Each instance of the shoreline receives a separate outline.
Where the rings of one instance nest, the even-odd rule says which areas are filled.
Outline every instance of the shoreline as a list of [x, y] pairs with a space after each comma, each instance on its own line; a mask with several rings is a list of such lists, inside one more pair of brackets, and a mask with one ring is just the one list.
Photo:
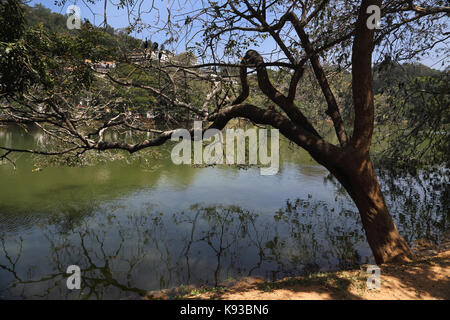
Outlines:
[[221, 283], [217, 286], [180, 286], [175, 288], [149, 292], [142, 299], [151, 300], [184, 299], [189, 300], [357, 300], [361, 299], [376, 300], [450, 300], [450, 232], [447, 232], [439, 246], [422, 239], [415, 242], [412, 247], [417, 259], [411, 262], [398, 264], [386, 264], [379, 266], [381, 270], [381, 287], [377, 289], [367, 289], [367, 265], [361, 265], [356, 269], [315, 273], [307, 276], [289, 277], [274, 281], [266, 281], [260, 277], [248, 277], [236, 280], [228, 280]]

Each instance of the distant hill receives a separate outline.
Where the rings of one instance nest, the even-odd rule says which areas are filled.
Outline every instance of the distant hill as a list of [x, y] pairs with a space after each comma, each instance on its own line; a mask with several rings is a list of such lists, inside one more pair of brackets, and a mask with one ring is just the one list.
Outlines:
[[[72, 34], [78, 31], [67, 29], [67, 23], [68, 15], [65, 15], [53, 12], [48, 8], [41, 4], [37, 4], [32, 7], [25, 4], [25, 18], [28, 26], [39, 26], [41, 23], [46, 30], [57, 33]], [[107, 24], [106, 28], [100, 27], [93, 27], [104, 33], [102, 38], [100, 40], [99, 45], [105, 45], [108, 47], [113, 48], [117, 47], [117, 43], [121, 43], [121, 47], [131, 50], [138, 48], [142, 45], [142, 41], [130, 36], [123, 30], [117, 30]], [[91, 24], [86, 18], [83, 22], [85, 24]]]
[[433, 69], [424, 65], [420, 63], [408, 63], [400, 64], [391, 62], [389, 63], [382, 64], [375, 66], [374, 71], [373, 81], [374, 89], [375, 94], [382, 93], [383, 89], [394, 86], [398, 86], [420, 77], [426, 77], [439, 76], [441, 73], [441, 71]]
[[67, 16], [58, 13], [54, 13], [49, 9], [45, 7], [41, 4], [36, 4], [33, 8], [25, 4], [25, 15], [26, 21], [28, 26], [36, 26], [42, 23], [44, 27], [48, 30], [55, 32], [67, 32], [68, 30], [66, 24]]

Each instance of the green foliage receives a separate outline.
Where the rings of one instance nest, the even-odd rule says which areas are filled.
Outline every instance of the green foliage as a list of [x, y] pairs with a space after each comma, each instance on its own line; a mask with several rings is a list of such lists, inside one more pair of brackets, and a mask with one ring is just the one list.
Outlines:
[[52, 13], [51, 10], [45, 7], [41, 4], [36, 4], [34, 7], [24, 6], [24, 12], [26, 16], [26, 22], [28, 27], [35, 26], [39, 26], [41, 23], [45, 29], [52, 32], [67, 33], [69, 31], [66, 24], [67, 20], [67, 16], [62, 15], [57, 13]]
[[377, 107], [376, 119], [379, 125], [378, 130], [385, 133], [378, 135], [380, 142], [384, 144], [383, 152], [379, 156], [383, 162], [393, 162], [397, 164], [417, 166], [425, 164], [432, 165], [450, 164], [449, 152], [450, 148], [450, 99], [449, 74], [447, 70], [442, 72], [417, 64], [406, 64], [401, 66], [397, 65], [387, 71], [383, 71], [375, 74], [378, 92], [376, 97]]
[[73, 95], [81, 90], [90, 88], [94, 80], [91, 66], [85, 61], [89, 60], [93, 62], [105, 60], [112, 60], [121, 53], [116, 50], [121, 44], [128, 49], [139, 46], [140, 41], [136, 39], [131, 41], [129, 36], [122, 34], [114, 35], [114, 30], [108, 25], [106, 29], [94, 27], [87, 20], [80, 30], [68, 30], [65, 25], [66, 17], [53, 13], [39, 4], [34, 8], [22, 5], [19, 0], [9, 0], [0, 2], [0, 21], [5, 28], [1, 29], [0, 50], [0, 93], [12, 96], [21, 94], [30, 90], [40, 90], [41, 95], [50, 94], [55, 90], [60, 91]]
[[0, 41], [8, 43], [15, 41], [21, 37], [24, 31], [25, 23], [24, 13], [20, 1], [14, 0], [0, 0]]
[[403, 86], [409, 81], [418, 77], [433, 76], [438, 76], [440, 73], [440, 71], [432, 69], [422, 64], [418, 63], [407, 63], [401, 64], [390, 61], [387, 61], [376, 66], [374, 72], [374, 80], [373, 84], [374, 88], [374, 93], [377, 94], [382, 93], [387, 90], [391, 87], [396, 86]]

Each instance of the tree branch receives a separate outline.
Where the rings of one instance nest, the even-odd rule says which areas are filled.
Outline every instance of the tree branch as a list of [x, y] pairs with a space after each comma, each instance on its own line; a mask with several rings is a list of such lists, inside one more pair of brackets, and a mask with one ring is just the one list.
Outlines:
[[344, 147], [347, 143], [347, 136], [338, 105], [329, 85], [327, 78], [319, 60], [318, 55], [316, 54], [308, 36], [301, 25], [301, 23], [294, 13], [291, 13], [291, 20], [306, 52], [310, 59], [314, 72], [327, 102], [328, 108], [325, 113], [331, 117], [334, 125], [335, 131], [341, 146]]

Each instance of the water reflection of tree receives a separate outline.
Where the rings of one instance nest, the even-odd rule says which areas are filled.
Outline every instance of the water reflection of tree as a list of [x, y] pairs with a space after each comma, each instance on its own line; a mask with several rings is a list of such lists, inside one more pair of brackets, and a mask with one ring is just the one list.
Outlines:
[[[12, 258], [5, 245], [10, 239], [6, 237], [2, 238], [4, 262], [0, 264], [0, 268], [14, 277], [7, 290], [11, 296], [43, 298], [43, 297], [92, 298], [135, 296], [144, 294], [146, 289], [165, 288], [182, 284], [216, 284], [230, 277], [237, 277], [251, 275], [261, 275], [267, 277], [278, 277], [288, 274], [298, 274], [304, 258], [311, 254], [310, 260], [314, 260], [314, 253], [321, 248], [310, 247], [309, 252], [302, 255], [284, 255], [283, 250], [293, 250], [288, 246], [290, 238], [305, 238], [303, 250], [307, 249], [308, 238], [314, 239], [315, 226], [309, 221], [304, 224], [300, 215], [296, 216], [298, 228], [287, 229], [288, 224], [283, 220], [295, 211], [282, 209], [273, 221], [273, 216], [263, 217], [238, 207], [211, 206], [207, 207], [196, 205], [183, 213], [176, 213], [169, 217], [156, 212], [139, 215], [121, 216], [115, 212], [102, 216], [85, 216], [85, 220], [59, 225], [49, 225], [44, 232], [48, 248], [48, 266], [44, 276], [38, 278], [33, 270], [37, 270], [43, 266], [20, 265], [23, 255], [21, 243], [17, 243], [17, 259]], [[80, 266], [82, 273], [82, 292], [68, 291], [65, 286], [67, 266], [74, 264]]]
[[[187, 284], [192, 280], [189, 260], [195, 245], [199, 245], [209, 248], [212, 252], [216, 259], [216, 264], [213, 271], [213, 282], [216, 286], [220, 281], [237, 274], [244, 275], [251, 275], [254, 270], [258, 268], [264, 258], [262, 239], [261, 233], [265, 232], [257, 228], [255, 223], [258, 216], [237, 206], [214, 206], [202, 207], [195, 205], [189, 209], [195, 214], [191, 215], [182, 214], [173, 216], [173, 220], [177, 225], [184, 224], [192, 225], [191, 231], [185, 235], [183, 241], [185, 245], [182, 251], [186, 260], [186, 266], [188, 271]], [[245, 248], [252, 248], [252, 251], [258, 252], [259, 258], [255, 265], [251, 267], [245, 266], [241, 259], [242, 252]], [[226, 257], [228, 261], [223, 261]]]
[[[321, 268], [326, 268], [330, 269], [337, 268], [341, 269], [351, 267], [361, 262], [362, 263], [358, 246], [366, 249], [364, 242], [364, 235], [362, 230], [357, 224], [359, 217], [357, 213], [346, 208], [344, 202], [328, 203], [321, 201], [310, 201], [310, 199], [297, 199], [294, 201], [287, 201], [285, 207], [279, 211], [275, 218], [284, 221], [286, 226], [289, 230], [289, 239], [291, 246], [289, 253], [292, 257], [289, 261], [296, 261], [303, 262], [303, 273], [317, 272]], [[363, 250], [364, 255], [368, 253]]]
[[439, 242], [443, 233], [450, 228], [450, 213], [449, 209], [450, 205], [450, 170], [442, 167], [427, 169], [415, 172], [399, 172], [391, 170], [381, 172], [385, 187], [387, 192], [385, 192], [387, 200], [391, 205], [393, 217], [398, 221], [399, 229], [403, 233], [406, 240], [411, 241], [421, 238], [426, 238], [435, 242]]
[[[117, 259], [121, 250], [122, 243], [116, 250], [106, 252], [103, 244], [99, 238], [95, 236], [100, 245], [98, 250], [94, 252], [93, 248], [86, 245], [86, 237], [92, 236], [87, 232], [77, 232], [80, 238], [79, 247], [70, 243], [62, 243], [59, 238], [53, 239], [47, 237], [49, 244], [49, 249], [53, 252], [49, 257], [49, 262], [52, 266], [51, 271], [42, 277], [34, 278], [32, 270], [38, 266], [30, 266], [24, 277], [18, 269], [17, 263], [22, 255], [22, 242], [20, 242], [20, 248], [16, 260], [12, 259], [5, 247], [5, 238], [1, 239], [3, 247], [3, 253], [9, 265], [0, 264], [0, 268], [8, 272], [13, 275], [14, 280], [5, 291], [9, 291], [14, 289], [19, 288], [20, 292], [14, 291], [13, 296], [18, 296], [22, 298], [75, 298], [90, 299], [92, 298], [101, 299], [107, 291], [116, 289], [123, 293], [133, 293], [139, 295], [145, 294], [145, 290], [140, 289], [132, 286], [128, 283], [122, 283], [116, 279], [115, 273], [111, 268], [111, 262]], [[82, 291], [70, 291], [65, 287], [67, 278], [66, 269], [71, 264], [79, 265], [82, 270]], [[130, 261], [126, 276], [130, 277], [133, 270], [134, 264]], [[32, 287], [36, 285], [38, 289]]]
[[[0, 258], [0, 273], [12, 278], [2, 296], [29, 298], [65, 298], [88, 299], [139, 297], [148, 290], [161, 289], [190, 284], [218, 284], [223, 280], [245, 276], [262, 276], [267, 279], [315, 272], [323, 268], [346, 268], [362, 262], [367, 262], [366, 258], [370, 253], [364, 240], [364, 234], [357, 221], [359, 215], [349, 207], [343, 199], [337, 197], [335, 203], [319, 202], [309, 198], [289, 201], [273, 215], [257, 214], [236, 206], [205, 206], [197, 204], [182, 212], [163, 214], [151, 208], [144, 208], [132, 215], [124, 216], [121, 205], [105, 207], [96, 214], [86, 215], [81, 219], [67, 223], [63, 217], [50, 221], [44, 231], [47, 249], [47, 266], [27, 264], [28, 253], [22, 249], [22, 239], [15, 240], [15, 255], [11, 252], [13, 235], [5, 235], [1, 238], [3, 254]], [[66, 287], [66, 267], [73, 264], [79, 265], [82, 271], [82, 291], [69, 291]], [[419, 214], [413, 218], [418, 227], [429, 224], [428, 217]], [[416, 229], [408, 231], [415, 235]]]
[[[418, 239], [424, 238], [436, 242], [440, 242], [442, 235], [450, 228], [450, 212], [448, 208], [450, 207], [450, 170], [443, 167], [435, 167], [413, 172], [409, 172], [402, 170], [379, 170], [378, 173], [383, 186], [383, 192], [391, 209], [391, 213], [401, 234], [407, 242], [411, 243]], [[335, 192], [338, 198], [347, 197], [345, 190], [333, 178], [327, 177], [326, 181], [336, 186]]]

